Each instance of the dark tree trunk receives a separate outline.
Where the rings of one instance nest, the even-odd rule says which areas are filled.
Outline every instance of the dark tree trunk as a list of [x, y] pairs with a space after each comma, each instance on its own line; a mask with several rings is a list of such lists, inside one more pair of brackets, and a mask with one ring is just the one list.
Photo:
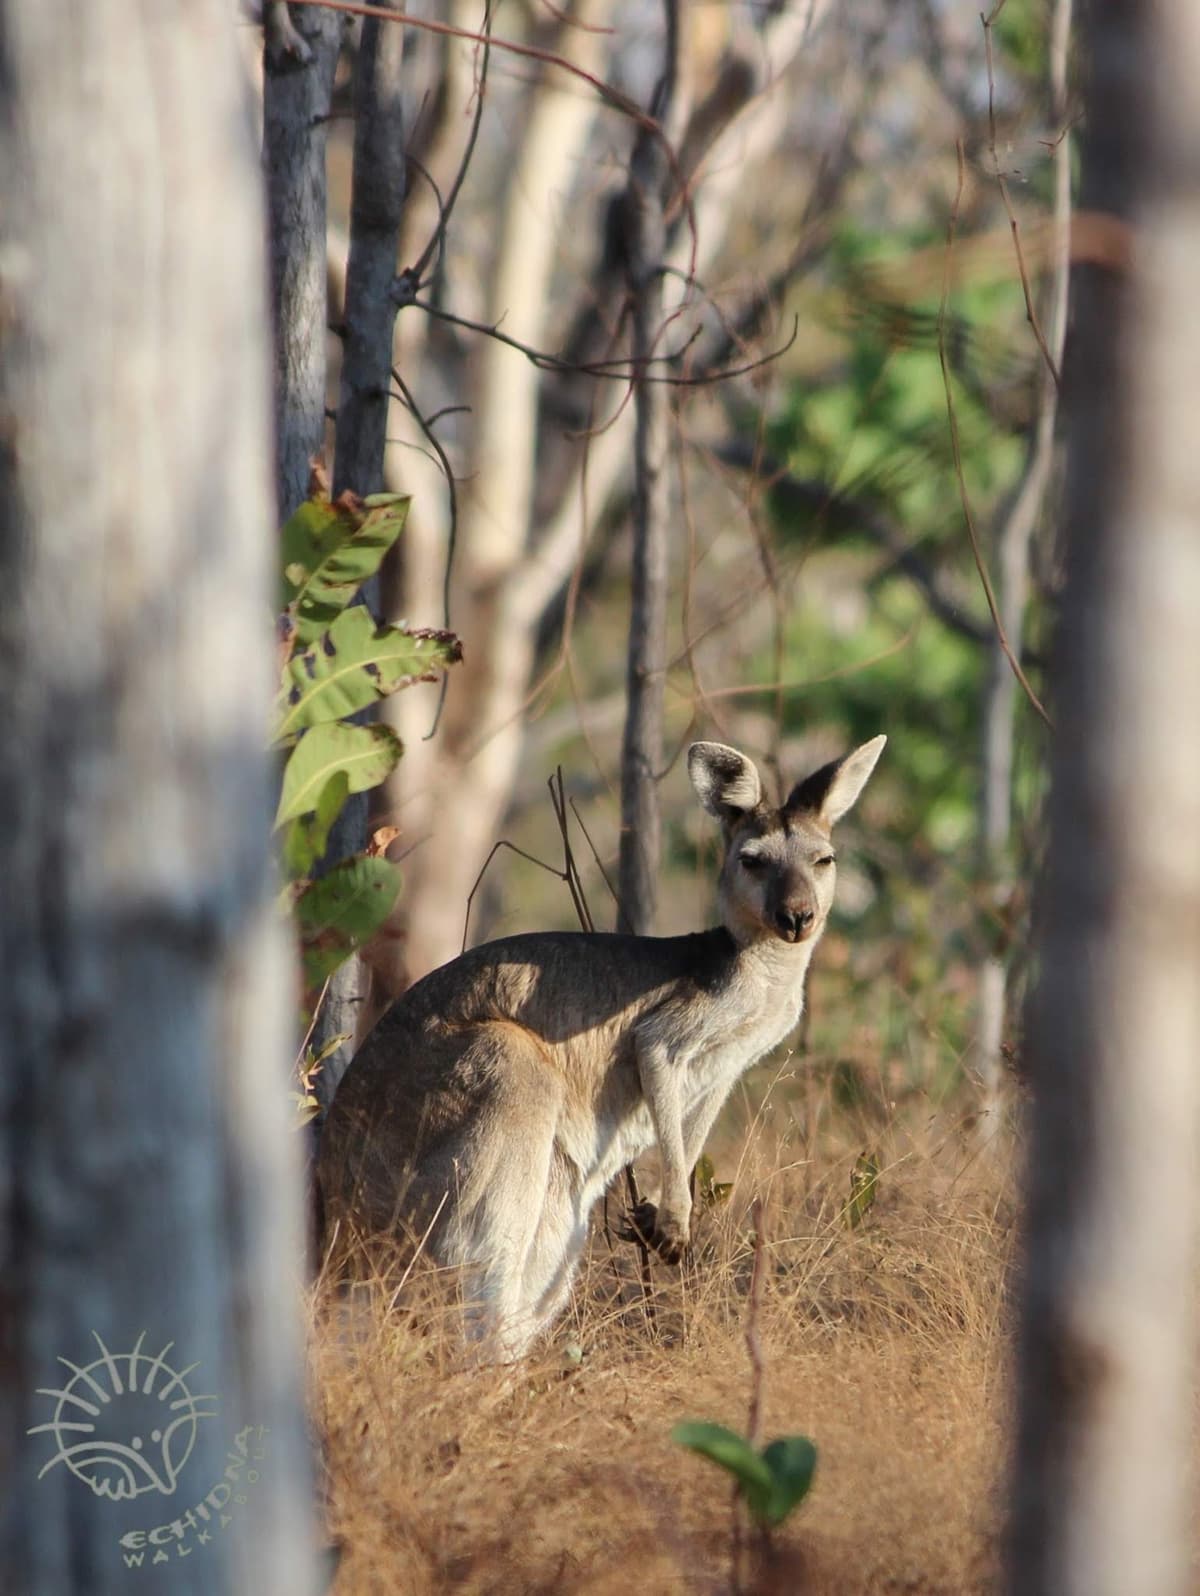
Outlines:
[[314, 7], [297, 7], [293, 14], [283, 0], [273, 0], [264, 14], [264, 140], [275, 339], [275, 399], [278, 515], [284, 521], [308, 494], [311, 457], [320, 454], [324, 442], [327, 383], [327, 202], [326, 155], [328, 121], [343, 24], [341, 14]]
[[[669, 562], [669, 388], [649, 380], [663, 319], [663, 268], [666, 249], [665, 204], [671, 174], [664, 129], [640, 131], [633, 151], [623, 203], [622, 224], [632, 326], [631, 355], [636, 370], [631, 608], [627, 663], [627, 706], [621, 765], [621, 827], [618, 882], [619, 928], [639, 934], [653, 933], [661, 857], [661, 829], [658, 784], [662, 774]], [[666, 0], [664, 69], [650, 111], [660, 124], [670, 124], [680, 67], [680, 18], [676, 0]]]
[[[342, 361], [333, 481], [335, 495], [348, 488], [363, 497], [382, 489], [395, 306], [390, 290], [396, 274], [406, 188], [403, 86], [404, 26], [368, 17], [364, 22], [356, 69], [354, 159]], [[355, 956], [334, 972], [314, 1028], [313, 1045], [320, 1051], [338, 1034], [349, 1038], [326, 1063], [317, 1081], [317, 1093], [326, 1108], [353, 1052], [353, 1044], [367, 994], [367, 970]], [[327, 862], [331, 863], [362, 850], [368, 842], [368, 799], [365, 793], [350, 797], [331, 833]], [[376, 609], [378, 579], [365, 588], [362, 599]]]

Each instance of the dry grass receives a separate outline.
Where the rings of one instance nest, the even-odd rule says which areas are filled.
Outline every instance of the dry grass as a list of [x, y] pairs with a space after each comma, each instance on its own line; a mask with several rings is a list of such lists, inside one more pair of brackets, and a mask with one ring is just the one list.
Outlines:
[[[359, 1294], [355, 1313], [323, 1287], [314, 1314], [314, 1384], [327, 1451], [330, 1531], [344, 1546], [337, 1596], [371, 1593], [676, 1593], [731, 1591], [731, 1495], [725, 1476], [669, 1441], [674, 1422], [704, 1416], [743, 1429], [751, 1381], [743, 1327], [753, 1251], [747, 1212], [756, 1192], [765, 1197], [768, 1264], [759, 1329], [766, 1357], [763, 1438], [800, 1430], [815, 1438], [821, 1457], [813, 1493], [775, 1540], [771, 1561], [746, 1569], [743, 1589], [764, 1592], [980, 1592], [995, 1586], [999, 1486], [1004, 1464], [1011, 1201], [1006, 1173], [974, 1157], [966, 1137], [942, 1124], [904, 1130], [874, 1111], [833, 1112], [828, 1092], [789, 1099], [783, 1082], [759, 1082], [757, 1111], [734, 1112], [716, 1151], [718, 1180], [736, 1179], [732, 1197], [702, 1214], [694, 1257], [683, 1273], [655, 1267], [654, 1320], [649, 1322], [631, 1249], [610, 1250], [599, 1225], [573, 1306], [539, 1356], [517, 1370], [464, 1369], [446, 1313], [388, 1311], [395, 1282], [381, 1277]], [[868, 1146], [882, 1167], [876, 1202], [859, 1227], [846, 1222], [853, 1161]]]

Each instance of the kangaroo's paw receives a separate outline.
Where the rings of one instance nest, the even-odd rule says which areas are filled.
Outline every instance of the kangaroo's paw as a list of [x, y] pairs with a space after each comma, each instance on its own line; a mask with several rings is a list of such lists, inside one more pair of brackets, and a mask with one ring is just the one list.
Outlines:
[[616, 1230], [617, 1239], [646, 1246], [669, 1264], [678, 1264], [689, 1246], [688, 1226], [659, 1213], [656, 1204], [643, 1200], [627, 1214]]

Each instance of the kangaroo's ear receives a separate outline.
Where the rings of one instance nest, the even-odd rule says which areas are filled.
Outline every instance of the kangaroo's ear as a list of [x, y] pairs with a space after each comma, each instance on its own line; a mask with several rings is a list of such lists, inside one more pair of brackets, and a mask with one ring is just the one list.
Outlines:
[[722, 822], [730, 822], [755, 809], [761, 801], [761, 784], [758, 771], [752, 761], [732, 747], [714, 742], [696, 742], [688, 750], [688, 770], [693, 787], [703, 807]]
[[787, 811], [808, 813], [828, 830], [852, 807], [867, 782], [886, 743], [886, 736], [880, 735], [862, 745], [849, 755], [823, 766], [795, 787], [784, 806]]

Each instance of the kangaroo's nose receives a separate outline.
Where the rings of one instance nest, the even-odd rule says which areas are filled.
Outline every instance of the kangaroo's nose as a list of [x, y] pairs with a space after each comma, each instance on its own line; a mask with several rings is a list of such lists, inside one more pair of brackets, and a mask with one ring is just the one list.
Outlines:
[[798, 909], [782, 908], [775, 914], [775, 922], [781, 936], [788, 941], [798, 941], [810, 930], [816, 915], [811, 907], [803, 907]]

